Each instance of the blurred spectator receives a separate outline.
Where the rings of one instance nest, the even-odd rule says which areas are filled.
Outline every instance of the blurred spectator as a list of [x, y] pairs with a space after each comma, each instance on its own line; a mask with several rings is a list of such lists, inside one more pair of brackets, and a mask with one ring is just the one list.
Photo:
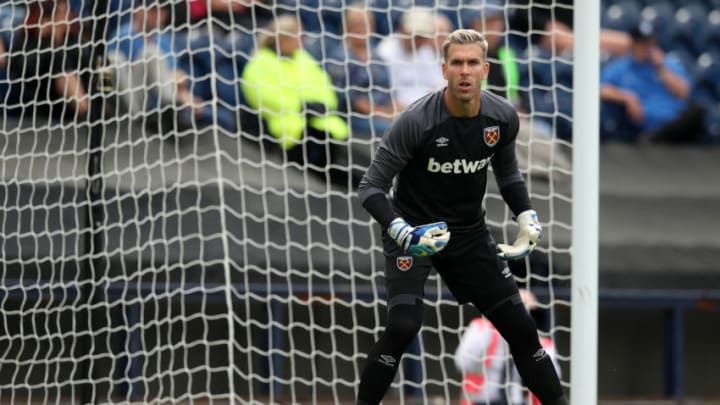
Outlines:
[[503, 8], [487, 7], [483, 12], [479, 12], [470, 22], [470, 28], [483, 33], [488, 43], [487, 58], [491, 65], [486, 84], [489, 91], [506, 98], [517, 106], [519, 102], [518, 97], [518, 89], [520, 77], [515, 51], [504, 43], [506, 32], [505, 13]]
[[163, 134], [174, 133], [178, 135], [193, 128], [193, 117], [200, 117], [203, 113], [202, 101], [193, 95], [189, 88], [190, 81], [188, 75], [178, 67], [177, 60], [171, 45], [171, 35], [164, 35], [163, 30], [169, 19], [169, 1], [137, 0], [132, 20], [119, 28], [115, 35], [110, 38], [107, 48], [108, 57], [115, 69], [115, 82], [120, 102], [130, 114], [131, 119], [144, 122], [147, 130]]
[[455, 28], [449, 17], [443, 13], [437, 13], [435, 16], [435, 26], [433, 46], [436, 58], [440, 66], [444, 61], [443, 48], [443, 44], [449, 35]]
[[525, 108], [519, 99], [520, 72], [515, 51], [506, 44], [506, 29], [505, 12], [503, 6], [487, 6], [480, 12], [472, 13], [467, 20], [469, 27], [483, 33], [488, 43], [487, 57], [491, 65], [485, 87], [490, 91], [509, 100], [519, 111], [519, 129], [517, 139], [517, 155], [519, 167], [522, 171], [532, 175], [547, 178], [555, 168], [565, 171], [570, 170], [570, 160], [567, 152], [561, 149], [560, 145], [555, 142], [553, 128], [543, 120], [536, 118], [531, 120], [528, 114], [523, 114]]
[[[544, 34], [539, 38], [539, 46], [547, 51], [554, 51], [554, 55], [559, 56], [568, 60], [572, 59], [574, 44], [574, 36], [571, 27], [562, 22], [558, 21], [548, 20], [544, 27]], [[610, 57], [623, 55], [630, 51], [632, 43], [632, 38], [626, 33], [620, 31], [609, 29], [601, 29], [599, 36], [600, 38], [600, 49], [601, 53]]]
[[391, 89], [389, 69], [377, 53], [377, 49], [369, 34], [375, 31], [375, 21], [374, 14], [365, 8], [364, 3], [357, 2], [348, 6], [345, 11], [345, 41], [346, 47], [339, 46], [334, 48], [327, 59], [326, 68], [337, 88], [346, 89], [350, 110], [350, 121], [354, 136], [358, 134], [367, 135], [382, 136], [389, 127], [395, 114], [398, 110], [395, 105]]
[[[540, 405], [539, 401], [524, 388], [518, 372], [511, 360], [507, 344], [489, 320], [483, 317], [478, 317], [471, 321], [462, 336], [454, 357], [456, 367], [463, 375], [462, 396], [461, 405], [517, 405], [528, 404], [527, 399], [532, 398], [533, 405]], [[545, 323], [541, 318], [544, 312], [538, 305], [536, 297], [528, 290], [520, 289], [520, 296], [526, 308], [538, 324]], [[549, 337], [541, 337], [541, 345], [552, 360], [559, 375], [561, 375], [554, 343]]]
[[[520, 98], [523, 110], [531, 111], [552, 126], [553, 130], [558, 137], [564, 140], [570, 141], [572, 137], [572, 103], [574, 36], [570, 27], [562, 22], [555, 20], [547, 20], [541, 35], [537, 38], [536, 43], [525, 51], [521, 59], [528, 62], [520, 64]], [[629, 49], [630, 40], [628, 35], [620, 32], [609, 30], [600, 30], [600, 52], [616, 55], [621, 55]]]
[[631, 31], [632, 43], [631, 54], [623, 58], [608, 63], [602, 70], [600, 94], [603, 105], [601, 116], [601, 139], [636, 143], [639, 139], [660, 142], [692, 142], [702, 137], [703, 108], [689, 103], [691, 88], [689, 76], [682, 64], [671, 55], [664, 53], [658, 45], [651, 24], [646, 21]]
[[531, 44], [537, 44], [537, 41], [541, 39], [543, 30], [546, 30], [547, 23], [551, 21], [557, 22], [572, 30], [573, 16], [573, 4], [574, 0], [509, 0], [510, 4], [506, 7], [504, 2], [493, 0], [483, 0], [488, 2], [492, 1], [493, 3], [502, 5], [509, 13], [509, 29], [516, 33], [521, 33], [518, 42], [523, 42], [522, 48], [527, 48], [527, 38], [525, 33], [529, 33]]
[[19, 29], [8, 49], [8, 64], [12, 86], [18, 86], [10, 91], [18, 91], [23, 104], [33, 107], [23, 109], [25, 114], [32, 112], [44, 116], [52, 116], [56, 118], [80, 118], [86, 116], [89, 106], [88, 89], [89, 48], [81, 46], [81, 28], [78, 17], [73, 14], [65, 0], [47, 0], [27, 4], [25, 20]]
[[327, 167], [340, 158], [340, 142], [348, 139], [349, 131], [346, 121], [337, 114], [338, 98], [331, 84], [331, 78], [308, 52], [301, 48], [301, 29], [299, 20], [293, 15], [282, 15], [262, 31], [259, 46], [246, 65], [242, 75], [241, 84], [244, 95], [249, 105], [258, 111], [266, 124], [267, 130], [290, 160], [307, 166], [311, 173], [325, 179], [328, 174], [332, 182], [339, 185], [348, 185], [347, 172], [336, 167]]
[[403, 108], [429, 92], [442, 88], [445, 84], [437, 54], [435, 40], [437, 21], [432, 9], [423, 7], [417, 7], [407, 10], [400, 18], [400, 30], [382, 40], [378, 47], [378, 53], [391, 69], [391, 81], [395, 97]]

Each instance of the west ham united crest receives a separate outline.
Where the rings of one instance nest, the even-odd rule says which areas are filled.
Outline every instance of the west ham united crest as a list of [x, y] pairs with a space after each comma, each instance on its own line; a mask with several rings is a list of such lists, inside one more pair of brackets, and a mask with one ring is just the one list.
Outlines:
[[405, 271], [409, 270], [412, 266], [413, 262], [413, 257], [411, 256], [401, 256], [397, 257], [396, 262], [397, 268], [401, 271]]
[[500, 134], [499, 131], [499, 126], [493, 126], [491, 127], [484, 128], [484, 141], [488, 147], [493, 147], [498, 143]]

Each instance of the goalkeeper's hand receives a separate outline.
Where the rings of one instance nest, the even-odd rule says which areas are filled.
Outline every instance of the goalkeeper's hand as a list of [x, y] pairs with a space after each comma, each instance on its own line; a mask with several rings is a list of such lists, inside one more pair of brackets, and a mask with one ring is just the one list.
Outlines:
[[415, 256], [428, 256], [436, 253], [443, 249], [447, 244], [450, 237], [450, 233], [445, 222], [438, 222], [414, 227], [410, 225], [399, 216], [391, 222], [387, 230], [389, 236], [405, 251]]
[[513, 245], [503, 244], [497, 244], [497, 254], [501, 259], [508, 260], [513, 260], [522, 258], [530, 254], [537, 244], [538, 240], [542, 237], [542, 228], [538, 221], [537, 214], [535, 210], [527, 210], [517, 216], [517, 221], [519, 229], [517, 237]]

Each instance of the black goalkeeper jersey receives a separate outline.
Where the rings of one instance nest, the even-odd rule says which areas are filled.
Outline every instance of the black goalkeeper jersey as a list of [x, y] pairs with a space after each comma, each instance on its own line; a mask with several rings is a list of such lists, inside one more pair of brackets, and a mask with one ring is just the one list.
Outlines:
[[485, 226], [483, 203], [487, 185], [487, 172], [490, 164], [500, 189], [523, 180], [518, 168], [515, 153], [515, 142], [519, 124], [516, 110], [506, 100], [487, 91], [482, 91], [480, 115], [470, 118], [452, 117], [447, 110], [443, 94], [443, 89], [418, 100], [399, 116], [389, 131], [384, 136], [373, 161], [362, 179], [358, 191], [363, 204], [376, 194], [387, 194], [395, 180], [391, 199], [393, 210], [412, 225], [416, 225], [445, 220], [451, 230], [461, 231]]

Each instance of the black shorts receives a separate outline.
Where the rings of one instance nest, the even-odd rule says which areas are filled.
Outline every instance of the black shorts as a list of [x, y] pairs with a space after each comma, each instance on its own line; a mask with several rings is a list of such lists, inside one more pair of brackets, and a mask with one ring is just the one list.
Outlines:
[[383, 234], [384, 251], [386, 262], [385, 272], [388, 295], [388, 300], [398, 294], [412, 294], [424, 297], [424, 285], [432, 269], [436, 270], [458, 302], [462, 304], [472, 302], [482, 313], [504, 299], [519, 292], [512, 273], [505, 262], [496, 256], [496, 243], [487, 229], [474, 232], [452, 232], [450, 240], [445, 249], [432, 256], [411, 256], [402, 251], [395, 241]]

